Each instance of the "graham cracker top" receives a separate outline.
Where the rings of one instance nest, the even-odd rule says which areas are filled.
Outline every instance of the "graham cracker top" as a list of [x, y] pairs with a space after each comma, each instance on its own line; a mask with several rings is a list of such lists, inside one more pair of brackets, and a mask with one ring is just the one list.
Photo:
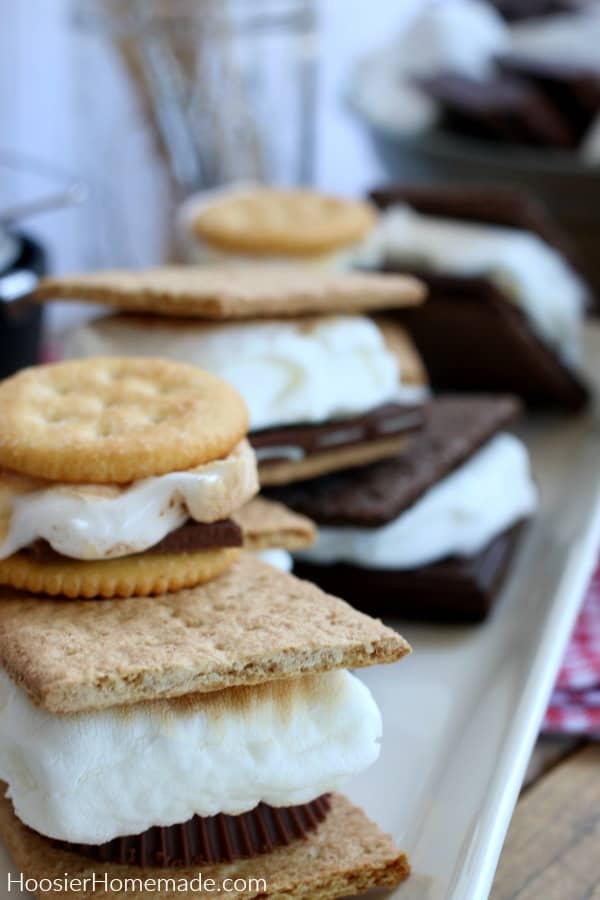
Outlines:
[[276, 548], [292, 551], [309, 547], [316, 542], [317, 532], [315, 524], [307, 517], [291, 510], [277, 501], [269, 500], [262, 496], [256, 496], [232, 515], [234, 519], [242, 529], [244, 536], [244, 546], [248, 549], [254, 551]]
[[60, 601], [21, 595], [10, 589], [0, 590], [0, 663], [37, 703], [52, 713], [65, 714], [253, 684], [342, 668], [359, 667], [396, 661], [411, 650], [401, 635], [310, 584], [278, 570], [244, 553], [226, 574], [203, 586], [157, 597], [94, 601]]
[[313, 269], [305, 266], [252, 265], [248, 266], [162, 266], [139, 271], [111, 270], [43, 279], [34, 295], [37, 300], [59, 299], [104, 303], [119, 310], [170, 316], [182, 316], [212, 319], [236, 319], [321, 313], [356, 312], [418, 305], [424, 300], [425, 290], [421, 282], [411, 276], [348, 272], [344, 273]]

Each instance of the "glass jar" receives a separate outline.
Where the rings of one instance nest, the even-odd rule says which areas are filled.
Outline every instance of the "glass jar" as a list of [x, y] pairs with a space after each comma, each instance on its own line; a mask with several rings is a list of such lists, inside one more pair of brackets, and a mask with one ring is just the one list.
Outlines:
[[142, 264], [167, 255], [174, 205], [193, 192], [241, 180], [278, 184], [310, 183], [313, 175], [318, 54], [318, 32], [314, 0], [77, 0], [75, 7], [78, 105], [82, 148], [80, 167], [98, 198], [97, 210], [107, 220], [105, 264]]

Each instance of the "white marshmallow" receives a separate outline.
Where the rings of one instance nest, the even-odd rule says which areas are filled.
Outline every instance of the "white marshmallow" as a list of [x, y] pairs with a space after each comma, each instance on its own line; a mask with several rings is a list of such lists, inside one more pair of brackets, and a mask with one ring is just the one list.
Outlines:
[[270, 548], [257, 553], [258, 557], [273, 567], [285, 572], [291, 572], [293, 567], [293, 558], [290, 552], [281, 548]]
[[524, 312], [538, 336], [555, 349], [566, 363], [575, 363], [580, 359], [581, 332], [587, 293], [584, 283], [558, 252], [535, 234], [507, 227], [484, 224], [475, 224], [420, 214], [408, 207], [396, 206], [382, 216], [377, 238], [380, 254], [400, 262], [415, 261], [427, 268], [462, 275], [486, 275]]
[[333, 316], [304, 320], [279, 320], [216, 324], [144, 320], [123, 317], [98, 319], [69, 334], [64, 348], [66, 357], [156, 355], [200, 366], [232, 384], [243, 396], [249, 408], [251, 430], [296, 423], [317, 423], [335, 418], [360, 414], [388, 401], [399, 399], [414, 403], [414, 389], [402, 386], [397, 359], [387, 350], [381, 333], [374, 322], [366, 316]]
[[176, 701], [161, 701], [75, 715], [57, 717], [34, 705], [25, 693], [0, 669], [0, 777], [9, 784], [8, 793], [20, 820], [45, 836], [73, 842], [102, 843], [116, 837], [140, 833], [152, 826], [181, 823], [195, 815], [208, 816], [221, 812], [234, 815], [251, 810], [262, 801], [275, 807], [306, 803], [327, 791], [337, 789], [349, 778], [371, 765], [378, 756], [382, 717], [367, 687], [345, 670], [210, 695], [196, 695]]
[[433, 487], [411, 507], [390, 522], [378, 528], [354, 528], [320, 527], [316, 543], [310, 548], [298, 553], [299, 558], [322, 565], [345, 562], [368, 568], [403, 570], [415, 568], [454, 555], [469, 557], [478, 553], [496, 536], [535, 510], [537, 503], [537, 491], [530, 472], [528, 453], [522, 442], [510, 434], [500, 434], [495, 437], [462, 466]]
[[485, 77], [492, 69], [494, 58], [509, 48], [509, 31], [501, 16], [487, 3], [477, 0], [427, 0], [415, 6], [415, 12], [388, 45], [373, 52], [359, 62], [352, 84], [352, 99], [366, 117], [386, 129], [407, 134], [422, 131], [432, 126], [437, 118], [437, 107], [414, 82], [416, 77], [430, 75], [441, 71], [452, 70], [474, 78]]
[[49, 487], [47, 482], [38, 482], [0, 472], [0, 523], [5, 523], [4, 539], [0, 541], [0, 559], [4, 559], [39, 539], [44, 539], [59, 553], [68, 557], [86, 560], [115, 558], [142, 552], [156, 544], [190, 518], [198, 522], [213, 522], [229, 516], [258, 492], [258, 478], [254, 453], [247, 441], [243, 441], [228, 457], [187, 470], [139, 480], [128, 487], [56, 484]]

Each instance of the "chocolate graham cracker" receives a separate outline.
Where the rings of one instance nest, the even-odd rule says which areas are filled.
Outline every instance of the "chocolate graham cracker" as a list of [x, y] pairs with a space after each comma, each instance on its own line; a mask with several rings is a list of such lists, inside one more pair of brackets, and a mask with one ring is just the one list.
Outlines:
[[426, 425], [402, 454], [392, 459], [364, 468], [331, 475], [305, 483], [283, 487], [268, 493], [301, 513], [310, 516], [319, 525], [376, 527], [386, 524], [414, 503], [431, 487], [467, 460], [485, 443], [498, 432], [514, 423], [521, 411], [517, 398], [482, 395], [467, 397], [450, 395], [431, 401]]
[[253, 684], [315, 672], [395, 661], [411, 650], [402, 637], [379, 622], [357, 613], [337, 598], [324, 594], [317, 587], [278, 570], [245, 553], [222, 577], [202, 587], [156, 597], [97, 602], [75, 601], [64, 603], [25, 596], [4, 588], [0, 593], [0, 663], [36, 702], [53, 713], [68, 713]]
[[[327, 900], [361, 893], [375, 887], [393, 887], [406, 878], [410, 871], [406, 856], [394, 847], [392, 840], [344, 797], [334, 794], [331, 799], [331, 810], [322, 824], [306, 838], [251, 859], [173, 869], [148, 867], [142, 871], [145, 878], [182, 878], [190, 882], [201, 873], [205, 883], [210, 879], [221, 885], [228, 879], [246, 880], [247, 888], [227, 892], [228, 896], [240, 900]], [[140, 869], [114, 863], [100, 863], [56, 847], [52, 842], [29, 829], [16, 818], [9, 800], [3, 797], [0, 801], [0, 835], [10, 851], [18, 870], [34, 880], [64, 878], [65, 871], [73, 878], [89, 878], [88, 886], [62, 892], [64, 897], [107, 900], [116, 894], [100, 880], [92, 891], [91, 880], [94, 873], [101, 879], [106, 872], [107, 880], [140, 877]], [[192, 889], [186, 892], [163, 881], [159, 895], [164, 900], [199, 895]], [[141, 886], [126, 893], [135, 900], [141, 900], [148, 895]]]
[[[429, 490], [466, 461], [498, 432], [513, 424], [521, 407], [513, 397], [486, 396], [469, 397], [447, 396], [432, 401], [426, 427], [407, 450], [397, 458], [363, 469], [315, 480], [304, 485], [292, 485], [276, 493], [292, 506], [310, 514], [321, 525], [374, 528], [387, 524], [418, 501]], [[325, 590], [333, 590], [357, 608], [372, 614], [436, 621], [478, 621], [486, 616], [507, 573], [521, 535], [521, 527], [515, 526], [494, 539], [475, 556], [467, 558], [448, 558], [412, 569], [378, 569], [344, 563], [320, 564], [300, 559], [294, 567], [298, 575], [313, 581]]]
[[442, 125], [449, 130], [481, 139], [490, 139], [526, 145], [555, 147], [561, 149], [573, 149], [577, 144], [577, 133], [568, 120], [564, 119], [548, 100], [544, 93], [528, 82], [514, 77], [496, 75], [482, 80], [450, 71], [418, 79], [418, 83], [425, 93], [440, 106], [442, 114]]
[[523, 525], [518, 525], [498, 536], [473, 557], [451, 557], [411, 570], [367, 569], [347, 564], [317, 565], [302, 561], [296, 563], [295, 570], [299, 577], [315, 581], [323, 590], [334, 590], [355, 607], [367, 613], [422, 621], [465, 622], [481, 621], [489, 614], [497, 593], [508, 574], [512, 560], [522, 538]]
[[422, 214], [476, 223], [486, 223], [521, 229], [537, 235], [548, 244], [554, 248], [585, 276], [583, 269], [584, 264], [568, 234], [556, 223], [538, 197], [521, 187], [490, 183], [459, 185], [445, 183], [433, 185], [399, 183], [375, 188], [368, 194], [378, 208], [384, 210], [395, 204], [407, 204]]
[[493, 4], [508, 21], [517, 22], [530, 19], [543, 18], [561, 13], [574, 12], [585, 7], [589, 0], [492, 0]]
[[[433, 387], [442, 390], [510, 392], [518, 395], [531, 407], [557, 406], [569, 412], [577, 412], [589, 401], [589, 391], [577, 372], [563, 363], [557, 354], [535, 334], [523, 312], [486, 276], [463, 276], [429, 271], [389, 260], [383, 264], [386, 270], [410, 269], [426, 283], [429, 289], [428, 301], [421, 309], [399, 311], [395, 313], [410, 333], [427, 367]], [[557, 249], [585, 277], [584, 267], [568, 240], [548, 218], [539, 205], [523, 191], [520, 200], [515, 191], [489, 185], [476, 187], [418, 187], [398, 185], [373, 191], [371, 197], [383, 210], [393, 204], [405, 203], [421, 214], [465, 221], [501, 225], [533, 232]]]
[[390, 280], [375, 274], [338, 273], [288, 266], [253, 265], [248, 267], [214, 266], [167, 266], [138, 271], [116, 270], [43, 279], [34, 296], [37, 300], [59, 299], [105, 303], [119, 310], [176, 316], [198, 317], [209, 319], [236, 319], [368, 311], [420, 304], [426, 296], [423, 287], [415, 278], [400, 275]]
[[575, 130], [579, 141], [584, 137], [600, 108], [600, 72], [575, 60], [545, 60], [519, 54], [506, 54], [499, 58], [499, 65], [502, 71], [526, 79], [536, 86]]

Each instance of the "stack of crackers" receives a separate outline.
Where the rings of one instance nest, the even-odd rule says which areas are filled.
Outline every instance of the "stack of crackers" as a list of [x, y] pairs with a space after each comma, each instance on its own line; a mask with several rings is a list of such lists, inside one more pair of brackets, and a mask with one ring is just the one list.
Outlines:
[[525, 446], [507, 431], [519, 417], [520, 405], [515, 397], [489, 394], [431, 397], [425, 367], [401, 320], [428, 307], [421, 283], [414, 276], [316, 271], [307, 267], [254, 266], [157, 268], [143, 272], [106, 272], [47, 280], [39, 288], [40, 299], [64, 298], [108, 302], [118, 313], [91, 322], [67, 337], [66, 354], [76, 357], [161, 351], [172, 358], [201, 365], [235, 385], [244, 396], [250, 409], [250, 441], [258, 457], [261, 486], [267, 497], [313, 520], [320, 528], [313, 546], [295, 548], [296, 570], [371, 614], [446, 620], [480, 620], [489, 613], [524, 531], [521, 526], [535, 509], [537, 497]]
[[345, 669], [398, 661], [410, 650], [401, 635], [316, 588], [259, 560], [252, 549], [305, 543], [312, 535], [307, 521], [265, 501], [252, 501], [257, 489], [256, 462], [247, 439], [247, 411], [239, 394], [225, 382], [195, 367], [161, 359], [112, 357], [53, 364], [26, 370], [0, 384], [0, 526], [0, 666], [0, 775], [8, 787], [0, 808], [0, 832], [29, 888], [41, 896], [49, 890], [86, 897], [110, 895], [114, 881], [136, 878], [135, 895], [145, 896], [144, 879], [162, 878], [161, 897], [192, 894], [199, 875], [237, 897], [334, 898], [400, 882], [408, 873], [408, 861], [364, 814], [336, 792], [339, 785], [376, 759], [381, 726], [379, 712], [367, 688]]

